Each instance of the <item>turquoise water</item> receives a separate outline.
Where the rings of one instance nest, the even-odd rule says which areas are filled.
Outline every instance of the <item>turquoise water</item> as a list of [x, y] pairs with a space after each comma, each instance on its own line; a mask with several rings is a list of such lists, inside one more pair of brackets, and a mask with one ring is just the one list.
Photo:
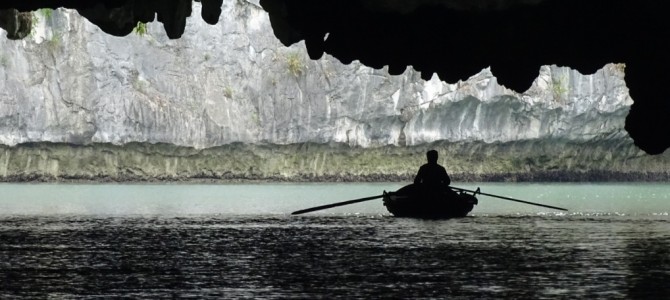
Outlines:
[[[397, 183], [316, 183], [312, 184], [226, 184], [218, 185], [196, 184], [159, 184], [155, 185], [133, 184], [0, 184], [0, 215], [197, 215], [201, 214], [264, 215], [280, 215], [304, 208], [380, 194], [385, 190], [392, 191], [402, 187]], [[486, 183], [476, 184], [469, 183], [454, 185], [462, 188], [471, 189], [481, 188], [482, 192], [515, 198], [523, 200], [567, 208], [567, 214], [586, 214], [667, 215], [670, 211], [670, 185], [661, 183], [591, 184], [496, 184]], [[478, 196], [480, 203], [473, 211], [471, 215], [562, 214], [562, 212], [535, 206], [517, 203], [486, 196]], [[365, 214], [376, 215], [388, 214], [379, 199], [312, 213], [318, 215]]]
[[385, 211], [380, 199], [296, 216], [288, 215], [294, 210], [372, 195], [401, 187], [400, 183], [376, 184], [318, 184], [140, 185], [0, 184], [0, 299], [164, 299], [169, 298], [224, 299], [670, 299], [670, 188], [664, 184], [467, 184], [457, 186], [471, 189], [480, 186], [482, 191], [570, 209], [565, 212], [482, 196], [470, 217], [448, 220], [425, 220], [394, 218]]

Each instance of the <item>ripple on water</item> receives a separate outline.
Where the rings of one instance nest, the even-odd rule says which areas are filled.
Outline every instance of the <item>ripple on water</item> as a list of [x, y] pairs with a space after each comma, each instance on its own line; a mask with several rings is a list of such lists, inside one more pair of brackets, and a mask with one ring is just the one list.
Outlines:
[[77, 216], [53, 217], [5, 217], [0, 220], [0, 279], [3, 283], [0, 297], [35, 298], [109, 297], [158, 298], [174, 297], [215, 298], [436, 298], [453, 297], [476, 298], [627, 298], [640, 296], [662, 298], [670, 295], [667, 283], [670, 278], [670, 224], [666, 217], [610, 214], [529, 214], [502, 216], [477, 216], [445, 221], [404, 219], [373, 215], [340, 215], [289, 217], [280, 215], [262, 216], [115, 217]]

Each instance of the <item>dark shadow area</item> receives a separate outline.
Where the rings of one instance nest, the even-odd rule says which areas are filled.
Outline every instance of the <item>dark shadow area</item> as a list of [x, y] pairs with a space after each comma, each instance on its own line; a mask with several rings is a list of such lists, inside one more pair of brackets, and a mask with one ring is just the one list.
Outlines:
[[666, 238], [640, 238], [631, 240], [627, 247], [626, 252], [629, 253], [629, 266], [631, 273], [628, 279], [630, 299], [670, 299], [670, 259], [670, 241]]

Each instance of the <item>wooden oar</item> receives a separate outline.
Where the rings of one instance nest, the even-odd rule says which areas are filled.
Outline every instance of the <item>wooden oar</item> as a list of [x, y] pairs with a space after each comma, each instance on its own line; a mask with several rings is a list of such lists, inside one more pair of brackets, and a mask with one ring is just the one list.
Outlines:
[[291, 213], [291, 215], [296, 215], [305, 213], [310, 212], [326, 209], [334, 207], [346, 205], [361, 202], [376, 199], [383, 197], [383, 193], [382, 195], [373, 196], [351, 200], [324, 205], [305, 209], [296, 211]]
[[512, 198], [508, 197], [490, 194], [479, 192], [481, 191], [474, 191], [466, 189], [450, 186], [450, 188], [461, 191], [464, 191], [482, 195], [494, 197], [506, 200], [518, 202], [533, 205], [549, 208], [566, 211], [568, 211], [568, 210], [564, 208], [547, 205], [531, 202]]

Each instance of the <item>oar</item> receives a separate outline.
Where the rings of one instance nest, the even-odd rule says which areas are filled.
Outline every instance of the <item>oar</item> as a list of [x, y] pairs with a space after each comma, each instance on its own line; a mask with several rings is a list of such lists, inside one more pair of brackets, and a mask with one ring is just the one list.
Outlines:
[[518, 202], [533, 205], [549, 208], [566, 211], [568, 211], [567, 209], [553, 206], [536, 203], [517, 199], [512, 198], [508, 197], [490, 194], [484, 193], [478, 191], [474, 191], [466, 189], [450, 186], [453, 189], [484, 195], [498, 198], [506, 200]]
[[334, 207], [346, 205], [361, 202], [375, 199], [383, 197], [383, 193], [382, 195], [373, 196], [362, 198], [351, 200], [324, 205], [305, 209], [296, 211], [291, 213], [292, 215], [296, 215], [314, 211], [326, 209]]

